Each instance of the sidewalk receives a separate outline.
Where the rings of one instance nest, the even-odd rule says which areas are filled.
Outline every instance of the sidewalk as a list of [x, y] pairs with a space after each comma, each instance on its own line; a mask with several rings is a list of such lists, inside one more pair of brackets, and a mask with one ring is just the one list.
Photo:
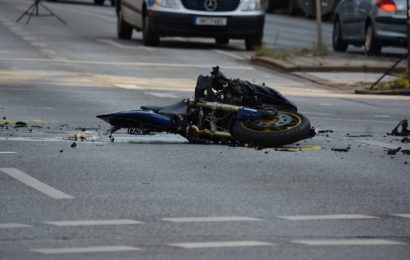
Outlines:
[[[264, 56], [252, 56], [251, 63], [275, 70], [284, 71], [313, 82], [347, 92], [361, 94], [379, 94], [402, 95], [410, 95], [410, 89], [386, 90], [369, 90], [365, 88], [374, 83], [400, 59], [400, 57], [370, 57], [360, 54], [346, 54], [332, 53], [331, 55], [322, 57], [310, 55], [301, 55], [289, 54], [284, 58], [280, 58]], [[393, 80], [397, 78], [394, 74], [402, 73], [406, 71], [407, 63], [407, 59], [403, 59], [390, 74], [383, 78], [382, 82]]]

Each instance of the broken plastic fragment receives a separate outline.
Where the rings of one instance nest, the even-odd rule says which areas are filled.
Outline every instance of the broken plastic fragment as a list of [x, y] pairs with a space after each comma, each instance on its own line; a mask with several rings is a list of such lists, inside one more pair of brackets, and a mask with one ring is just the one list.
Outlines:
[[402, 152], [401, 150], [402, 154], [406, 155], [410, 155], [410, 150], [402, 150]]
[[395, 128], [394, 128], [390, 134], [390, 135], [397, 136], [406, 136], [410, 135], [410, 130], [406, 129], [408, 128], [408, 120], [406, 119], [402, 120], [401, 120]]
[[28, 126], [27, 123], [21, 121], [17, 121], [19, 122], [16, 122], [14, 127], [16, 128], [27, 127]]
[[352, 147], [348, 146], [345, 148], [331, 148], [332, 151], [339, 152], [348, 152], [351, 148]]
[[318, 133], [332, 133], [335, 131], [331, 130], [319, 130]]
[[401, 147], [399, 147], [395, 149], [389, 149], [387, 152], [388, 155], [396, 155], [398, 151], [399, 152], [401, 149]]

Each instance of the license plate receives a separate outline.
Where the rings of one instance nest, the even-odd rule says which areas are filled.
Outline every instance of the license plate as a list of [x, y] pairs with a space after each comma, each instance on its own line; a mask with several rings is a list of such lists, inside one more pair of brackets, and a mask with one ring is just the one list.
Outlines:
[[225, 17], [197, 17], [195, 18], [194, 19], [194, 25], [198, 25], [215, 26], [226, 26], [227, 24], [227, 18]]

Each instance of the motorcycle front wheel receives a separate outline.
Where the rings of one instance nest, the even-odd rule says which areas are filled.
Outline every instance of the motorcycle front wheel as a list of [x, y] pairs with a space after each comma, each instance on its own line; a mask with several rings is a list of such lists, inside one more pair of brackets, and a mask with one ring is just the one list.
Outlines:
[[313, 136], [314, 130], [312, 130], [309, 120], [302, 115], [294, 112], [282, 111], [278, 111], [278, 113], [274, 118], [267, 120], [244, 121], [238, 120], [233, 121], [231, 125], [231, 135], [236, 139], [242, 143], [259, 146], [268, 147], [277, 147], [293, 143]]

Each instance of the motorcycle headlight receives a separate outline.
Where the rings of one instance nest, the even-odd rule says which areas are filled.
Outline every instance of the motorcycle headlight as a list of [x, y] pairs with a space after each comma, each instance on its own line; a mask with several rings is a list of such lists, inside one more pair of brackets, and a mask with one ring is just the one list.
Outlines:
[[159, 6], [168, 8], [177, 9], [179, 8], [179, 4], [178, 0], [154, 0], [155, 4], [157, 4]]
[[259, 0], [241, 0], [241, 10], [244, 11], [252, 11], [261, 10], [261, 1]]

